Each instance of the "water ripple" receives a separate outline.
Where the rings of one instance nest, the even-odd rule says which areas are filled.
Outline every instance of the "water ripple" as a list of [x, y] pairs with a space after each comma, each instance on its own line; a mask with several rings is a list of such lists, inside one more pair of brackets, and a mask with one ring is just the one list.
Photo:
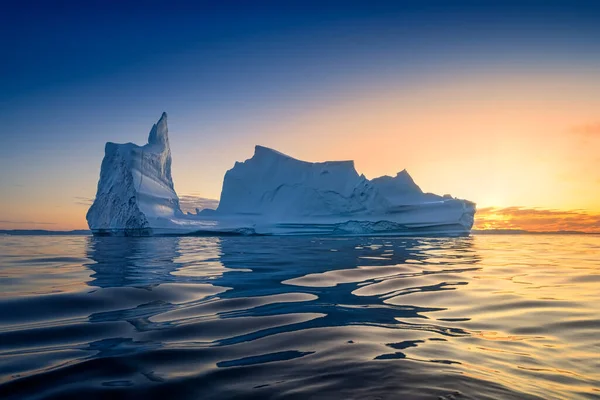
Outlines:
[[373, 398], [458, 399], [597, 398], [600, 393], [600, 309], [598, 236], [483, 236], [459, 238], [390, 238], [166, 237], [146, 238], [42, 237], [0, 237], [0, 398], [102, 398], [106, 397], [175, 398]]

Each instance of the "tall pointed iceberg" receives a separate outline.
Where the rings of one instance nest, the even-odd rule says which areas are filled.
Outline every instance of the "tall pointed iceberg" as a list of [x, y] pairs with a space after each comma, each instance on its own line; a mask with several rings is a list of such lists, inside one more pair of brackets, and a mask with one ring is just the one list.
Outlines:
[[132, 143], [120, 144], [108, 142], [105, 147], [105, 155], [102, 162], [96, 197], [86, 216], [90, 228], [97, 234], [147, 235], [152, 233], [154, 227], [167, 224], [172, 219], [182, 215], [179, 205], [179, 200], [174, 188], [171, 171], [171, 154], [168, 137], [167, 114], [163, 113], [159, 120], [150, 131], [147, 145], [139, 146]]
[[218, 209], [191, 215], [181, 211], [171, 175], [171, 162], [166, 113], [152, 128], [146, 145], [106, 143], [96, 198], [87, 215], [88, 223], [94, 234], [123, 235], [185, 234], [204, 233], [335, 235], [360, 235], [463, 234], [469, 232], [473, 224], [475, 204], [470, 201], [423, 192], [405, 169], [393, 177], [386, 176], [369, 180], [357, 172], [352, 161], [331, 161], [314, 163], [299, 160], [266, 147], [256, 145], [254, 156], [243, 162], [237, 162], [225, 175]]

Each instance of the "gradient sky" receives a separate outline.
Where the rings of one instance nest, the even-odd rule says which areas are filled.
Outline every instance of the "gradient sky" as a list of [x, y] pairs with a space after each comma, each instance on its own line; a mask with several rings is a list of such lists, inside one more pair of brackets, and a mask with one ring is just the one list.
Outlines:
[[[542, 230], [548, 226], [600, 232], [600, 6], [597, 2], [393, 1], [310, 2], [146, 2], [142, 5], [104, 2], [25, 2], [4, 8], [0, 20], [0, 44], [3, 55], [0, 70], [0, 229], [86, 229], [85, 213], [95, 193], [105, 141], [145, 143], [149, 130], [164, 110], [168, 112], [175, 187], [181, 196], [219, 197], [223, 175], [236, 161], [249, 158], [258, 143], [308, 161], [355, 159], [357, 170], [370, 178], [407, 169], [423, 190], [470, 199], [481, 208], [479, 228], [509, 227]], [[540, 217], [540, 212], [560, 220], [553, 224]]]

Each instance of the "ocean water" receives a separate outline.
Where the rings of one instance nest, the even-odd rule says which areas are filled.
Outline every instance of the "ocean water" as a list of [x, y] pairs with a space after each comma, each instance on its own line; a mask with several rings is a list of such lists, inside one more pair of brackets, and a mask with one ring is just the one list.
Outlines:
[[47, 398], [173, 398], [216, 399], [238, 398], [475, 399], [600, 399], [600, 235], [479, 235], [460, 238], [384, 238], [184, 237], [126, 238], [71, 236], [0, 236], [0, 399]]

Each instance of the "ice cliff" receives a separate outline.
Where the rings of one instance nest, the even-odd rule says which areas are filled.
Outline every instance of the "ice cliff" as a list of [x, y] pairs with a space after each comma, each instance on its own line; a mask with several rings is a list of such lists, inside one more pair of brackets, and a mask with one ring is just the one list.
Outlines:
[[141, 147], [131, 143], [123, 144], [107, 143], [101, 169], [96, 198], [87, 215], [88, 223], [94, 234], [131, 235], [214, 233], [344, 235], [380, 234], [394, 235], [417, 234], [455, 234], [468, 233], [472, 226], [476, 206], [472, 202], [423, 192], [404, 169], [394, 177], [386, 176], [369, 180], [357, 172], [352, 161], [304, 162], [263, 146], [256, 146], [254, 156], [243, 162], [238, 162], [225, 174], [219, 207], [215, 210], [206, 210], [193, 215], [181, 213], [171, 174], [171, 156], [168, 136], [167, 117], [164, 113], [150, 132], [147, 144]]
[[168, 224], [170, 219], [182, 215], [179, 205], [179, 200], [174, 188], [171, 171], [171, 155], [168, 136], [167, 114], [163, 113], [159, 120], [150, 131], [147, 145], [139, 146], [132, 143], [120, 144], [108, 142], [105, 147], [105, 154], [101, 167], [96, 197], [86, 216], [90, 228], [96, 233], [110, 233], [121, 232], [125, 234], [138, 235], [150, 234], [154, 226]]
[[256, 146], [254, 156], [243, 163], [236, 162], [235, 166], [225, 174], [218, 212], [223, 213], [259, 214], [273, 218], [288, 218], [292, 216], [313, 216], [346, 215], [368, 211], [383, 210], [389, 206], [388, 202], [365, 177], [356, 172], [353, 161], [332, 161], [317, 163], [312, 163], [298, 160], [263, 146]]

